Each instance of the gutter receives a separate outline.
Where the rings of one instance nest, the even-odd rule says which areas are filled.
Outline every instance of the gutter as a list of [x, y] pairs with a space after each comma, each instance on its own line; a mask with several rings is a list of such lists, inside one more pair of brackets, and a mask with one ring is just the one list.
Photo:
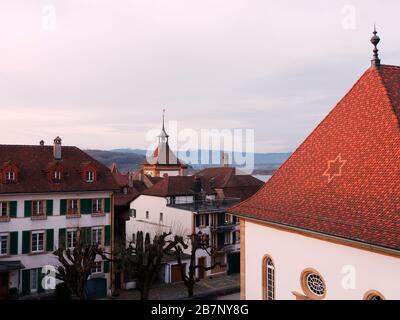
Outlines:
[[282, 228], [293, 231], [297, 233], [308, 235], [314, 237], [319, 237], [323, 236], [324, 238], [332, 240], [338, 242], [343, 242], [351, 244], [354, 246], [361, 247], [368, 250], [387, 254], [398, 257], [400, 258], [400, 249], [394, 249], [389, 247], [381, 246], [367, 242], [359, 241], [348, 238], [337, 236], [332, 235], [327, 233], [319, 232], [299, 227], [292, 226], [287, 224], [278, 223], [251, 217], [247, 215], [241, 214], [235, 214], [238, 216], [247, 220], [277, 227]]

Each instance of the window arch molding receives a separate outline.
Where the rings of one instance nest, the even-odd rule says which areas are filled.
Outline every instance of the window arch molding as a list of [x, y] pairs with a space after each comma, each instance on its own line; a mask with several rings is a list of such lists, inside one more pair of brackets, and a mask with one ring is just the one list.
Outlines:
[[[321, 300], [325, 298], [326, 296], [327, 289], [326, 287], [326, 283], [322, 275], [316, 270], [312, 268], [306, 268], [308, 269], [303, 270], [300, 276], [300, 281], [301, 287], [304, 293], [309, 299], [316, 300]], [[322, 290], [322, 294], [317, 294], [311, 290], [309, 284], [310, 280], [318, 287]], [[314, 277], [316, 279], [310, 279], [310, 277]]]
[[274, 261], [270, 255], [264, 255], [262, 259], [262, 299], [265, 300], [275, 300], [276, 298], [276, 267]]
[[364, 295], [363, 300], [385, 300], [385, 297], [379, 291], [375, 290], [368, 290]]

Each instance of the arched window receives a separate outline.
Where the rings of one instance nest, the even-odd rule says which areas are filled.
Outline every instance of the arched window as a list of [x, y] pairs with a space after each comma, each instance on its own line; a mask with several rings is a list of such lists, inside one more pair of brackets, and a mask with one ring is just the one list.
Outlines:
[[274, 264], [272, 260], [269, 256], [266, 256], [263, 261], [263, 299], [266, 300], [275, 300], [275, 268]]
[[319, 300], [325, 298], [326, 294], [326, 285], [322, 275], [313, 269], [307, 269], [302, 272], [301, 277], [301, 284], [303, 291], [308, 298], [315, 300]]
[[384, 296], [379, 292], [375, 290], [369, 290], [364, 296], [364, 300], [375, 300], [373, 301], [381, 300], [385, 300]]

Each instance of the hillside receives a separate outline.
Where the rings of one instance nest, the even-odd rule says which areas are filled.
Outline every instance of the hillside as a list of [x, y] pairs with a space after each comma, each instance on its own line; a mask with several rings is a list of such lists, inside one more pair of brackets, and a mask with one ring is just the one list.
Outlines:
[[114, 161], [121, 171], [133, 171], [137, 169], [145, 160], [145, 156], [140, 154], [132, 153], [127, 153], [111, 151], [97, 150], [86, 150], [84, 151], [97, 160], [109, 167]]
[[[111, 151], [95, 150], [86, 150], [87, 153], [94, 157], [94, 158], [108, 166], [115, 162], [121, 171], [130, 171], [135, 170], [144, 162], [146, 151], [139, 149], [116, 149]], [[254, 158], [255, 162], [254, 171], [255, 174], [272, 174], [290, 155], [290, 153], [255, 153]], [[219, 151], [199, 151], [199, 155], [203, 152], [208, 152], [210, 159], [219, 159], [220, 153]], [[210, 165], [191, 165], [189, 171], [202, 169], [207, 167]]]

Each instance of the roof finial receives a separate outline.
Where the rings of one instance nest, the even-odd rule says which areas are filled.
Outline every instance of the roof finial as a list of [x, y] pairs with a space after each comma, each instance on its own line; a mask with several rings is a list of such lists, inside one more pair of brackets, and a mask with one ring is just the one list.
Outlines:
[[163, 109], [162, 122], [162, 130], [160, 135], [159, 136], [162, 140], [167, 139], [169, 137], [165, 129], [165, 109]]
[[371, 61], [371, 66], [374, 67], [379, 67], [381, 63], [381, 61], [378, 54], [379, 51], [377, 47], [380, 41], [380, 37], [377, 35], [376, 26], [374, 23], [374, 33], [373, 31], [374, 36], [371, 38], [371, 42], [374, 46], [374, 50], [373, 51], [374, 53], [373, 58]]
[[162, 122], [162, 130], [165, 131], [165, 124], [164, 126], [165, 118], [165, 109], [163, 109]]

